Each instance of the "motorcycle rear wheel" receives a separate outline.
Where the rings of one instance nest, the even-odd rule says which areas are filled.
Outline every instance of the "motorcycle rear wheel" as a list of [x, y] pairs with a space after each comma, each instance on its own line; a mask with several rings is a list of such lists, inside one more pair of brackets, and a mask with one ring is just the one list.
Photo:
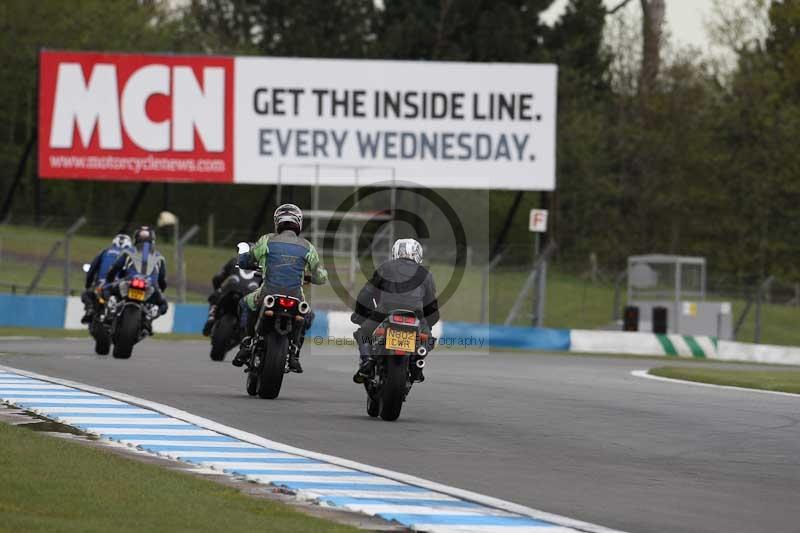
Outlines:
[[258, 383], [258, 394], [261, 399], [274, 399], [278, 397], [282, 384], [288, 352], [288, 338], [273, 331], [267, 335], [266, 342], [266, 353], [262, 362]]
[[398, 419], [400, 414], [405, 396], [409, 357], [406, 356], [401, 358], [394, 358], [386, 361], [386, 375], [380, 391], [380, 417], [386, 421], [394, 421]]
[[119, 322], [117, 326], [116, 338], [114, 344], [113, 353], [113, 357], [119, 359], [127, 359], [131, 357], [133, 347], [137, 340], [141, 326], [141, 310], [135, 307], [127, 307], [122, 310], [122, 315], [118, 318]]

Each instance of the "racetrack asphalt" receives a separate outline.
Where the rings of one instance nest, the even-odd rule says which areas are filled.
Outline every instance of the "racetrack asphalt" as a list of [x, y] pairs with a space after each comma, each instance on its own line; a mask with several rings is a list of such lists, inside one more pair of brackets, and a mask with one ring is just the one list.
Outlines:
[[303, 358], [304, 375], [288, 375], [278, 401], [251, 399], [244, 391], [244, 375], [227, 362], [217, 364], [208, 358], [208, 344], [199, 341], [173, 342], [149, 339], [135, 347], [133, 357], [125, 361], [93, 355], [90, 340], [0, 340], [0, 364], [103, 387], [159, 402], [280, 442], [410, 474], [566, 516], [631, 532], [798, 532], [800, 528], [800, 398], [796, 398], [644, 380], [630, 375], [631, 370], [663, 365], [665, 360], [548, 354], [433, 352], [428, 361], [426, 382], [414, 386], [398, 422], [388, 423], [366, 416], [364, 390], [351, 382], [356, 357], [351, 350], [307, 345]]

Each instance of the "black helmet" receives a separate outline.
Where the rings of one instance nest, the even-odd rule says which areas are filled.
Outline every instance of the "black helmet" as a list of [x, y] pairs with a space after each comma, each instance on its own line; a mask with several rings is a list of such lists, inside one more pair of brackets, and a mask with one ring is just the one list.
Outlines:
[[290, 229], [298, 234], [302, 231], [303, 214], [299, 207], [293, 204], [284, 204], [275, 209], [274, 216], [275, 231], [278, 233], [287, 229]]
[[134, 236], [134, 245], [139, 245], [145, 242], [149, 242], [154, 245], [156, 240], [155, 236], [155, 232], [148, 226], [142, 226], [135, 231]]

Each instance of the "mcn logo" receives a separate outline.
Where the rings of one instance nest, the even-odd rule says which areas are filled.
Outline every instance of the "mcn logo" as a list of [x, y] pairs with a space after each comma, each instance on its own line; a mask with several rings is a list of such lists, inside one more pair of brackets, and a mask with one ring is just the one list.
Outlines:
[[41, 177], [125, 180], [179, 180], [232, 182], [232, 107], [233, 64], [230, 58], [43, 52], [40, 58], [40, 85], [39, 164]]

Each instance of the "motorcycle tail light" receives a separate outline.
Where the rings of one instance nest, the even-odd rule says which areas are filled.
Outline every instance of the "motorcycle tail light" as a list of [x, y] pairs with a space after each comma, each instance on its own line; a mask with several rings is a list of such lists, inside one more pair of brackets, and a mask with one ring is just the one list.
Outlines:
[[295, 306], [297, 302], [296, 300], [289, 298], [280, 297], [278, 300], [279, 305], [284, 308], [291, 308]]
[[137, 289], [144, 289], [146, 286], [144, 279], [140, 278], [136, 278], [131, 281], [131, 287]]
[[417, 321], [416, 317], [403, 315], [392, 315], [390, 320], [394, 323], [399, 324], [403, 324], [416, 325]]

